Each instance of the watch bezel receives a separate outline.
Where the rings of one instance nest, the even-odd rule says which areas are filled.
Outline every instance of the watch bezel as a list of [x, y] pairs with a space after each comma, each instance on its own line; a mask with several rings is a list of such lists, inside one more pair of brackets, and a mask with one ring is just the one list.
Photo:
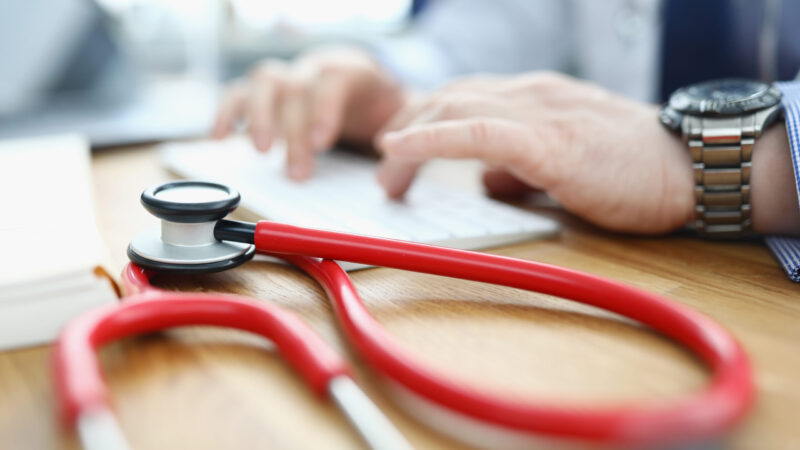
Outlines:
[[[705, 81], [680, 88], [671, 95], [664, 109], [671, 109], [678, 113], [705, 116], [734, 116], [749, 113], [774, 106], [781, 101], [781, 91], [773, 85], [755, 80], [729, 78]], [[715, 100], [698, 98], [689, 94], [690, 89], [704, 85], [726, 83], [758, 83], [763, 85], [765, 89], [750, 98], [726, 102]], [[673, 128], [671, 123], [664, 122], [666, 126]]]

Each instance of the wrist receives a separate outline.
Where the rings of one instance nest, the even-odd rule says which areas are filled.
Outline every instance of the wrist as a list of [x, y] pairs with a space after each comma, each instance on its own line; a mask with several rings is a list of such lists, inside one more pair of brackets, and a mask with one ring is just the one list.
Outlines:
[[668, 153], [673, 160], [677, 161], [675, 165], [678, 169], [671, 178], [674, 189], [673, 194], [671, 197], [672, 206], [676, 212], [675, 217], [676, 221], [672, 223], [670, 228], [674, 229], [686, 226], [688, 224], [693, 224], [696, 218], [695, 178], [691, 156], [687, 148], [687, 144], [680, 136], [666, 130], [667, 129], [661, 129], [665, 137], [664, 143], [669, 149]]
[[754, 231], [761, 234], [775, 234], [800, 235], [800, 210], [788, 139], [784, 124], [780, 122], [766, 129], [761, 137], [756, 141], [753, 149], [751, 177], [751, 211]]

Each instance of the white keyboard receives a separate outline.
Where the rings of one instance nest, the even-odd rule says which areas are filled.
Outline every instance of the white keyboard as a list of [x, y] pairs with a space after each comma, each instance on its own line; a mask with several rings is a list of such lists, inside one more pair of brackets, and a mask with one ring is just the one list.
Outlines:
[[464, 249], [484, 249], [551, 235], [558, 231], [558, 224], [551, 220], [488, 198], [477, 193], [464, 192], [423, 179], [416, 181], [402, 202], [389, 200], [375, 178], [375, 160], [340, 151], [332, 151], [317, 155], [315, 175], [307, 181], [295, 182], [285, 176], [285, 150], [277, 145], [265, 154], [256, 152], [245, 138], [235, 138], [224, 141], [209, 141], [165, 144], [162, 148], [163, 161], [168, 169], [185, 178], [214, 181], [228, 185], [240, 191], [242, 198], [241, 207], [259, 217], [300, 226], [428, 243]]

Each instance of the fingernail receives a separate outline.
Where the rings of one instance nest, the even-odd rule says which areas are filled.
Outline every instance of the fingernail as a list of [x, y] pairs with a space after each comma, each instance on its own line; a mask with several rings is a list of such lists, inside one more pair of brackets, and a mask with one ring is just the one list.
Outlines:
[[385, 192], [387, 197], [393, 199], [398, 198], [396, 182], [393, 179], [391, 175], [391, 170], [386, 167], [382, 167], [378, 170], [377, 179], [378, 183], [380, 184]]
[[403, 199], [404, 193], [397, 185], [387, 184], [383, 184], [384, 192], [385, 190], [386, 195], [389, 199], [396, 200]]
[[256, 147], [259, 151], [266, 152], [270, 148], [269, 141], [269, 136], [265, 133], [259, 133], [256, 138], [256, 142], [255, 143]]
[[312, 146], [317, 149], [325, 145], [325, 128], [322, 126], [315, 126], [312, 130], [310, 135]]
[[289, 167], [289, 174], [290, 178], [294, 180], [299, 181], [303, 180], [307, 178], [309, 174], [309, 169], [307, 166], [299, 164], [294, 164]]

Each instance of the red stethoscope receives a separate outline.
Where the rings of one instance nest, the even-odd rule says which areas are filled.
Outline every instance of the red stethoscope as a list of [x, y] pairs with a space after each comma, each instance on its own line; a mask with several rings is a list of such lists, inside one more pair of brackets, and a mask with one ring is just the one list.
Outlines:
[[[350, 342], [365, 361], [387, 381], [416, 418], [470, 444], [495, 448], [523, 447], [549, 438], [569, 443], [627, 447], [682, 446], [717, 438], [743, 418], [755, 395], [751, 366], [742, 348], [726, 330], [707, 317], [684, 306], [628, 286], [577, 271], [514, 258], [394, 240], [309, 229], [267, 221], [255, 224], [222, 219], [238, 205], [240, 194], [225, 185], [182, 180], [153, 187], [141, 194], [144, 207], [161, 219], [161, 227], [135, 236], [127, 251], [132, 262], [122, 273], [127, 302], [82, 314], [62, 331], [54, 358], [63, 419], [77, 428], [83, 444], [90, 448], [125, 448], [125, 441], [110, 409], [109, 398], [95, 354], [99, 347], [115, 339], [175, 326], [205, 324], [243, 329], [269, 338], [317, 394], [334, 399], [371, 448], [411, 448], [351, 379], [345, 362], [299, 319], [285, 310], [249, 298], [213, 293], [185, 293], [166, 291], [150, 285], [149, 278], [157, 272], [206, 273], [235, 267], [252, 258], [256, 252], [279, 257], [307, 272], [323, 287]], [[544, 293], [601, 308], [635, 320], [676, 340], [704, 361], [712, 372], [707, 388], [665, 401], [610, 407], [577, 408], [491, 394], [460, 383], [421, 363], [369, 314], [347, 274], [334, 260], [388, 267], [495, 284]]]

